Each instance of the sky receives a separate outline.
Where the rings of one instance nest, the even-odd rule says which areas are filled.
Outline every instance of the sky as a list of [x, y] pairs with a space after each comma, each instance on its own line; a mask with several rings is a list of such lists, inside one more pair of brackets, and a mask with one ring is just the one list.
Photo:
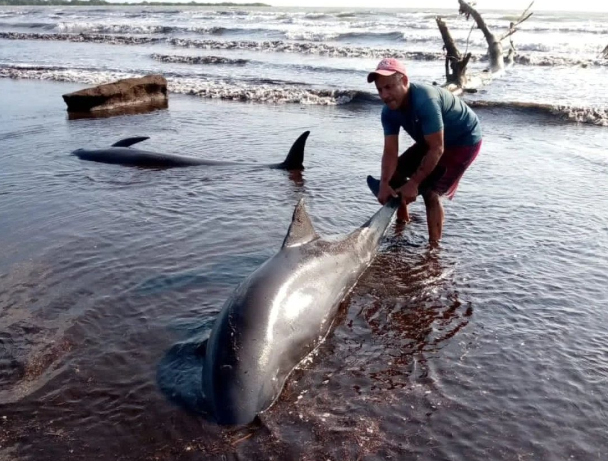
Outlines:
[[[230, 1], [236, 3], [246, 3], [254, 1], [260, 1], [275, 6], [337, 7], [352, 8], [358, 7], [381, 8], [452, 8], [457, 9], [458, 5], [457, 0], [195, 0], [201, 2], [213, 2]], [[608, 3], [604, 0], [535, 0], [532, 11], [550, 10], [555, 11], [589, 11], [608, 12]], [[481, 11], [492, 9], [524, 10], [530, 4], [530, 0], [511, 0], [507, 1], [487, 0], [477, 0], [475, 7]]]

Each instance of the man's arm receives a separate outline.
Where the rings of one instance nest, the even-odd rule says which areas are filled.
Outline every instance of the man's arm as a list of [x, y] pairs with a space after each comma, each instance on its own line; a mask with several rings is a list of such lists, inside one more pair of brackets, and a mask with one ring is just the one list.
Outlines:
[[396, 197], [397, 195], [395, 191], [391, 188], [389, 184], [396, 170], [398, 162], [398, 152], [399, 146], [398, 135], [385, 135], [384, 147], [381, 165], [381, 179], [378, 197], [379, 203], [384, 204], [391, 197]]
[[424, 136], [426, 142], [428, 147], [428, 151], [424, 156], [418, 169], [406, 183], [406, 184], [399, 189], [403, 200], [407, 203], [415, 201], [418, 194], [418, 190], [421, 182], [432, 172], [438, 163], [444, 151], [443, 134], [443, 130]]
[[429, 149], [424, 156], [419, 167], [409, 180], [412, 181], [418, 186], [423, 180], [427, 178], [437, 165], [444, 151], [444, 132], [442, 130], [431, 134], [423, 136]]

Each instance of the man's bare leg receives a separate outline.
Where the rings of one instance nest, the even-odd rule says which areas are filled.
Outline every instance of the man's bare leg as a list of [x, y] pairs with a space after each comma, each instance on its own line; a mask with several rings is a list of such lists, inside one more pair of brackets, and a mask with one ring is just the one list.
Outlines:
[[424, 198], [426, 209], [428, 230], [429, 234], [429, 243], [436, 245], [441, 239], [444, 220], [444, 211], [440, 196], [433, 192], [430, 192], [424, 195]]
[[409, 212], [407, 206], [404, 202], [402, 202], [397, 211], [397, 221], [400, 222], [406, 223], [410, 221]]

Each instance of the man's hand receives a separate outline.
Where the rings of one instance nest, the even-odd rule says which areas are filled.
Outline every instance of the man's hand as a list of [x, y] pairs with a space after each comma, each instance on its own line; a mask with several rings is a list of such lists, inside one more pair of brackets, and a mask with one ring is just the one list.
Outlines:
[[406, 204], [416, 201], [416, 198], [418, 194], [418, 183], [411, 179], [397, 191], [401, 194], [402, 201]]
[[380, 185], [379, 192], [377, 197], [380, 204], [384, 205], [391, 197], [397, 197], [397, 194], [394, 189], [390, 186], [388, 182], [381, 181]]

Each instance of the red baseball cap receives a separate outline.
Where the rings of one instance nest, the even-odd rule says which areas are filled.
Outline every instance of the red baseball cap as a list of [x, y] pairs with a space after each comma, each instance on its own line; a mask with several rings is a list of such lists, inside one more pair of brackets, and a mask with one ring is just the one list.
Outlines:
[[367, 77], [368, 83], [374, 82], [379, 75], [384, 76], [389, 76], [398, 73], [406, 75], [406, 69], [404, 65], [398, 60], [393, 58], [383, 58], [379, 63], [375, 71], [369, 73]]

